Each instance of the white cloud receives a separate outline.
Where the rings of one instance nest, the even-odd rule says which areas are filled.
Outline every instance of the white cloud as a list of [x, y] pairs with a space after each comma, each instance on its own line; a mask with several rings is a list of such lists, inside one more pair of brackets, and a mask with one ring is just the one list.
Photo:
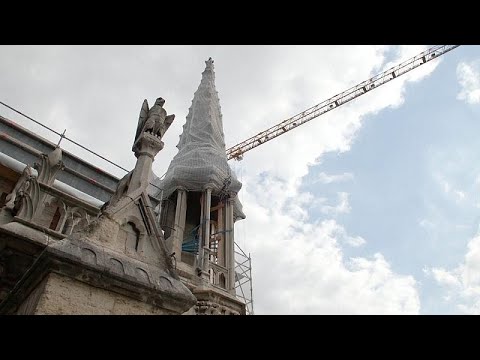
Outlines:
[[350, 236], [345, 229], [345, 228], [336, 223], [334, 220], [326, 220], [325, 223], [329, 223], [331, 228], [331, 233], [339, 242], [347, 244], [353, 247], [359, 247], [365, 244], [366, 240], [360, 236]]
[[[414, 277], [394, 273], [386, 259], [379, 253], [372, 258], [344, 259], [342, 245], [359, 246], [365, 242], [364, 238], [342, 234], [334, 220], [318, 223], [309, 219], [306, 204], [294, 205], [300, 194], [299, 187], [300, 180], [308, 173], [308, 166], [318, 162], [322, 154], [332, 151], [348, 151], [364, 116], [376, 113], [388, 107], [397, 107], [402, 104], [405, 85], [408, 81], [419, 81], [432, 72], [439, 62], [433, 62], [351, 103], [275, 140], [262, 145], [262, 150], [253, 150], [245, 155], [242, 165], [249, 177], [244, 179], [243, 200], [248, 219], [237, 224], [237, 228], [248, 227], [248, 249], [254, 256], [254, 293], [258, 313], [419, 313], [420, 303]], [[260, 113], [255, 105], [242, 117], [260, 119], [259, 123], [255, 124], [242, 135], [244, 128], [232, 132], [237, 140], [241, 140], [336, 93], [371, 76], [372, 64], [382, 63], [384, 47], [360, 47], [349, 49], [351, 57], [337, 52], [336, 48], [330, 49], [328, 57], [337, 60], [335, 67], [322, 68], [306, 47], [285, 55], [285, 61], [297, 62], [299, 58], [306, 59], [299, 67], [283, 67], [278, 63], [273, 67], [276, 77], [290, 79], [302, 79], [302, 82], [291, 81], [273, 91], [281, 92], [276, 96], [270, 91], [263, 96], [262, 103], [269, 105]], [[323, 199], [311, 199], [310, 203], [321, 202], [321, 212], [328, 215], [347, 213], [350, 209], [347, 192], [338, 193], [339, 199], [338, 205], [325, 205]], [[269, 187], [258, 187], [258, 173], [266, 174], [270, 181]], [[348, 175], [340, 178], [321, 174], [319, 180], [325, 182], [347, 180]], [[349, 67], [357, 69], [345, 82], [338, 81]], [[402, 60], [412, 55], [405, 53], [408, 47], [400, 47], [400, 56]], [[286, 209], [294, 207], [298, 211], [292, 216]], [[263, 114], [268, 114], [271, 120], [265, 122]], [[425, 48], [416, 48], [412, 53], [417, 53]], [[291, 106], [296, 100], [298, 104], [295, 109]]]
[[324, 172], [321, 172], [318, 176], [315, 182], [319, 182], [325, 184], [327, 184], [337, 182], [342, 182], [352, 180], [354, 177], [352, 173], [345, 172], [345, 173], [337, 175], [329, 175]]
[[480, 314], [480, 233], [469, 241], [464, 261], [452, 270], [447, 270], [443, 268], [425, 268], [426, 274], [431, 276], [436, 280], [438, 284], [444, 287], [447, 293], [446, 298], [456, 302], [457, 309], [461, 312], [469, 314]]
[[347, 232], [345, 228], [339, 224], [333, 219], [322, 220], [321, 224], [324, 228], [328, 229], [329, 234], [334, 238], [335, 238], [338, 243], [343, 244], [347, 244], [354, 247], [358, 247], [364, 245], [366, 242], [366, 240], [360, 236], [350, 236]]
[[457, 76], [461, 89], [460, 93], [457, 95], [457, 99], [462, 100], [470, 104], [476, 104], [480, 103], [480, 61], [476, 60], [468, 63], [464, 62], [459, 63], [457, 67]]
[[[386, 46], [203, 46], [195, 47], [179, 46], [11, 47], [5, 46], [0, 57], [0, 98], [60, 131], [67, 127], [67, 135], [127, 168], [133, 168], [135, 159], [130, 150], [140, 108], [145, 97], [152, 101], [159, 96], [165, 98], [167, 112], [176, 114], [176, 119], [164, 138], [165, 147], [155, 160], [153, 167], [158, 176], [163, 174], [176, 151], [176, 145], [194, 92], [199, 84], [205, 61], [210, 55], [215, 60], [216, 82], [222, 107], [225, 137], [227, 148], [375, 74], [384, 65]], [[248, 219], [236, 224], [236, 241], [252, 253], [254, 294], [257, 313], [416, 313], [421, 308], [414, 277], [396, 274], [382, 254], [352, 259], [344, 258], [342, 245], [359, 246], [366, 240], [359, 236], [352, 236], [333, 220], [319, 222], [311, 219], [310, 209], [316, 200], [313, 195], [300, 191], [301, 180], [326, 152], [348, 151], [364, 117], [402, 104], [407, 83], [423, 79], [435, 69], [440, 60], [435, 60], [329, 113], [246, 154], [242, 163], [244, 189], [239, 193]], [[349, 212], [348, 194], [340, 192], [338, 205], [323, 208], [325, 213], [332, 215]], [[65, 143], [66, 149], [120, 176], [121, 172]], [[396, 63], [422, 51], [425, 47], [401, 46], [397, 48]], [[32, 124], [12, 114], [13, 119], [32, 129]], [[41, 134], [56, 142], [58, 138], [40, 130]]]
[[363, 245], [366, 243], [365, 239], [359, 236], [355, 237], [350, 237], [350, 235], [347, 239], [347, 243], [352, 246], [354, 247], [358, 247]]
[[[396, 274], [381, 253], [371, 257], [345, 258], [342, 248], [342, 244], [358, 246], [366, 241], [359, 236], [351, 236], [334, 219], [310, 222], [299, 220], [283, 207], [280, 202], [278, 207], [261, 206], [256, 200], [254, 195], [262, 192], [263, 188], [256, 189], [257, 185], [251, 181], [247, 183], [243, 199], [245, 207], [249, 209], [248, 231], [249, 251], [254, 254], [253, 273], [254, 294], [257, 314], [417, 314], [421, 307], [414, 277]], [[295, 197], [286, 197], [282, 199], [286, 203], [297, 201]], [[244, 227], [245, 223], [240, 222], [236, 224], [237, 233], [242, 233], [239, 229]], [[244, 239], [236, 239], [241, 244]]]
[[337, 192], [338, 198], [338, 204], [334, 206], [326, 205], [322, 205], [320, 209], [320, 210], [323, 214], [332, 215], [336, 215], [340, 214], [349, 213], [351, 209], [350, 205], [349, 204], [349, 194], [345, 192], [339, 192], [338, 194]]
[[443, 285], [452, 286], [458, 286], [461, 284], [458, 278], [447, 271], [441, 268], [431, 268], [431, 273], [436, 281], [441, 284]]

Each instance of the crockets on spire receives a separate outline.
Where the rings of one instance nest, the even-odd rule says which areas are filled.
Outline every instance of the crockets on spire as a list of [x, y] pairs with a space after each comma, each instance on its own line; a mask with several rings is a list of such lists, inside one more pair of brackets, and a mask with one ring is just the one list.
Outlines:
[[214, 195], [224, 191], [226, 182], [229, 182], [227, 191], [233, 198], [241, 188], [241, 183], [236, 179], [227, 162], [221, 110], [219, 98], [215, 86], [214, 62], [210, 57], [206, 62], [206, 67], [202, 74], [202, 78], [194, 97], [177, 147], [179, 151], [173, 159], [166, 174], [161, 186], [164, 190], [163, 196], [167, 197], [177, 188], [181, 187], [191, 191], [201, 191], [207, 186], [211, 188]]

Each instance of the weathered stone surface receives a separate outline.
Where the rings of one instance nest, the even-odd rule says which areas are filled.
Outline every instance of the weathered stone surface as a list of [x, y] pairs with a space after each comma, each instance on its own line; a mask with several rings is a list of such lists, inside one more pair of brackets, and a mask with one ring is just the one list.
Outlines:
[[[94, 244], [66, 239], [55, 241], [43, 249], [32, 266], [27, 271], [18, 286], [0, 306], [0, 313], [16, 313], [21, 305], [26, 301], [31, 303], [30, 299], [26, 300], [44, 279], [54, 273], [72, 279], [80, 281], [87, 286], [105, 290], [104, 294], [110, 293], [114, 296], [119, 295], [151, 305], [167, 313], [181, 314], [190, 308], [197, 300], [181, 281], [173, 278], [166, 272], [158, 268], [128, 257], [124, 254], [114, 252], [106, 248], [99, 247]], [[70, 308], [75, 314], [75, 307]], [[113, 258], [116, 265], [111, 264]], [[55, 298], [47, 298], [55, 302]], [[23, 304], [23, 309], [29, 306]], [[154, 311], [160, 314], [160, 310]], [[65, 307], [62, 311], [67, 311]]]
[[209, 286], [199, 286], [192, 290], [197, 299], [197, 303], [194, 308], [197, 315], [245, 315], [245, 304], [234, 296]]
[[18, 315], [31, 315], [36, 312], [39, 301], [43, 294], [45, 290], [45, 286], [47, 282], [47, 277], [37, 286], [23, 302], [18, 309], [16, 313]]
[[103, 289], [91, 286], [80, 281], [54, 273], [51, 273], [48, 277], [44, 286], [44, 290], [39, 299], [38, 304], [34, 311], [34, 314], [45, 315], [60, 315], [64, 314], [75, 315], [149, 315], [173, 314], [173, 312], [152, 305], [144, 302], [140, 301]]
[[[38, 177], [32, 175], [27, 168], [22, 179], [18, 183], [20, 203], [15, 200], [16, 208], [9, 208], [15, 217], [9, 222], [0, 226], [0, 233], [5, 234], [14, 242], [19, 239], [36, 244], [38, 250], [36, 259], [18, 283], [0, 305], [0, 313], [31, 313], [52, 314], [181, 314], [193, 306], [196, 300], [189, 289], [180, 281], [167, 254], [162, 233], [156, 221], [147, 191], [148, 179], [154, 157], [164, 147], [161, 138], [173, 120], [173, 115], [167, 116], [163, 106], [164, 100], [159, 98], [154, 106], [145, 114], [141, 114], [133, 148], [137, 161], [135, 168], [120, 181], [114, 195], [102, 208], [99, 216], [92, 220], [84, 209], [67, 206], [50, 194], [56, 174], [62, 169], [61, 151], [57, 149], [49, 155], [41, 155], [42, 165], [37, 165]], [[44, 211], [46, 205], [50, 206], [49, 212]]]
[[[9, 193], [9, 207], [0, 213], [0, 244], [4, 255], [13, 250], [20, 254], [25, 243], [31, 248], [16, 268], [14, 278], [9, 268], [1, 264], [0, 275], [9, 271], [9, 282], [0, 292], [0, 314], [245, 314], [244, 304], [236, 299], [234, 285], [233, 227], [235, 219], [243, 217], [236, 194], [241, 186], [231, 173], [226, 160], [220, 109], [214, 85], [213, 61], [209, 60], [179, 145], [189, 157], [195, 158], [196, 148], [204, 155], [213, 159], [219, 154], [220, 168], [197, 162], [202, 179], [211, 179], [199, 183], [200, 198], [188, 189], [176, 186], [177, 192], [172, 197], [175, 207], [166, 216], [173, 225], [165, 233], [170, 239], [166, 242], [153, 209], [160, 200], [151, 198], [148, 193], [152, 161], [164, 145], [161, 140], [174, 118], [163, 109], [164, 99], [158, 98], [154, 106], [149, 109], [146, 100], [142, 108], [132, 149], [138, 159], [135, 168], [118, 182], [113, 196], [100, 208], [101, 204], [89, 202], [74, 192], [55, 187], [55, 177], [74, 170], [63, 166], [62, 153], [59, 148], [47, 155], [39, 154], [41, 163], [33, 169], [24, 166], [16, 168], [17, 180], [25, 169], [22, 180], [10, 184]], [[212, 250], [203, 240], [200, 259], [192, 252], [183, 252], [182, 241], [202, 222], [206, 225], [196, 234], [211, 241]], [[200, 144], [210, 138], [214, 143], [215, 153], [210, 157], [210, 149]], [[221, 178], [216, 184], [212, 179], [217, 175]], [[176, 262], [172, 262], [172, 252], [176, 253]], [[191, 205], [200, 202], [202, 207], [194, 206], [192, 211]], [[83, 173], [74, 173], [79, 178]]]

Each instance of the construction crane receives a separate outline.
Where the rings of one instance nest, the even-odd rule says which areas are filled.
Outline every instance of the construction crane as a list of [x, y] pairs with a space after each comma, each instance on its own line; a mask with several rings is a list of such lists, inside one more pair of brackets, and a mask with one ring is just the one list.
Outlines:
[[245, 153], [250, 150], [318, 117], [323, 114], [328, 112], [389, 82], [428, 62], [433, 60], [458, 47], [460, 45], [440, 45], [432, 47], [425, 51], [391, 68], [344, 91], [272, 127], [226, 150], [228, 160], [233, 159], [242, 160]]

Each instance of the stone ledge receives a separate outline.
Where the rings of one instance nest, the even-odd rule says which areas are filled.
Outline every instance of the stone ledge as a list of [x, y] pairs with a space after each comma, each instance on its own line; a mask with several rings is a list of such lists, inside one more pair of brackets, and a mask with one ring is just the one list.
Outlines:
[[179, 314], [185, 312], [196, 303], [196, 299], [184, 284], [167, 273], [150, 265], [137, 261], [126, 256], [85, 242], [63, 239], [45, 247], [19, 284], [13, 289], [11, 293], [0, 306], [0, 313], [14, 313], [16, 309], [30, 293], [49, 273], [54, 272], [83, 282], [95, 287], [102, 288]]

